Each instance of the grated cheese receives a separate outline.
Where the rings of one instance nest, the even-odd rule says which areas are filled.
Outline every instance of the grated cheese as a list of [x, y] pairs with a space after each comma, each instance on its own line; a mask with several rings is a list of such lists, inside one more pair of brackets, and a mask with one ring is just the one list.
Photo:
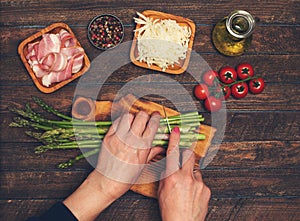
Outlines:
[[141, 25], [141, 27], [133, 31], [137, 33], [137, 41], [138, 55], [137, 59], [141, 62], [146, 62], [149, 67], [154, 64], [160, 67], [164, 72], [169, 66], [173, 67], [175, 63], [179, 63], [179, 59], [185, 59], [187, 54], [189, 39], [191, 35], [191, 31], [189, 27], [185, 26], [180, 26], [175, 20], [167, 19], [162, 20], [149, 18], [138, 12], [139, 18], [134, 18], [135, 22]]

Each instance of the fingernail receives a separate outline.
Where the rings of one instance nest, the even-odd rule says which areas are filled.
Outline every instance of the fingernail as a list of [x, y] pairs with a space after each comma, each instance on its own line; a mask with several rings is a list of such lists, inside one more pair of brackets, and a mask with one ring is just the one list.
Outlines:
[[180, 128], [177, 126], [173, 128], [173, 131], [176, 133], [180, 133]]
[[155, 111], [151, 114], [154, 115], [161, 115], [159, 111]]

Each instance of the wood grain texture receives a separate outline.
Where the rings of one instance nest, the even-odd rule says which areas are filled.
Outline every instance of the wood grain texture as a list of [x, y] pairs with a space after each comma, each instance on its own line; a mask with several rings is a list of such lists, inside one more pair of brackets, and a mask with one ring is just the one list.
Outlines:
[[[282, 54], [297, 54], [297, 48], [295, 45], [299, 44], [299, 35], [300, 29], [298, 26], [274, 25], [266, 26], [258, 24], [254, 32], [252, 44], [247, 53], [245, 54], [263, 54], [267, 53]], [[1, 39], [3, 43], [2, 49], [0, 53], [1, 56], [8, 56], [13, 54], [18, 44], [24, 39], [36, 33], [44, 27], [44, 26], [32, 28], [32, 27], [25, 28], [19, 27], [1, 27]], [[195, 40], [192, 49], [198, 53], [212, 53], [217, 54], [211, 41], [211, 33], [214, 25], [201, 26], [196, 26]], [[79, 41], [84, 48], [91, 59], [93, 59], [95, 55], [102, 53], [102, 51], [95, 48], [90, 44], [86, 33], [87, 31], [87, 24], [81, 27], [76, 25], [70, 26]], [[136, 26], [125, 26], [125, 33], [123, 42], [132, 41], [133, 37], [133, 31]], [[18, 33], [18, 35], [14, 35], [13, 33]], [[25, 36], [20, 39], [19, 36]], [[225, 55], [219, 58], [225, 58]], [[277, 31], [279, 27], [281, 31]], [[287, 38], [289, 42], [286, 42]]]
[[[254, 66], [256, 74], [262, 76], [266, 82], [266, 89], [261, 95], [249, 94], [246, 98], [239, 100], [231, 98], [226, 102], [226, 125], [224, 135], [217, 138], [223, 142], [210, 148], [218, 152], [203, 171], [204, 180], [212, 190], [213, 197], [210, 201], [207, 220], [224, 221], [281, 220], [298, 221], [300, 216], [299, 168], [300, 132], [300, 96], [299, 86], [300, 82], [299, 53], [299, 15], [300, 2], [295, 0], [283, 1], [255, 0], [250, 2], [238, 0], [229, 1], [225, 0], [184, 1], [180, 0], [168, 1], [155, 0], [148, 2], [137, 0], [115, 1], [101, 0], [81, 1], [77, 0], [69, 1], [44, 0], [16, 1], [0, 0], [0, 95], [0, 196], [0, 220], [23, 220], [28, 217], [42, 214], [54, 203], [69, 195], [85, 178], [92, 168], [84, 159], [68, 170], [60, 170], [56, 168], [57, 163], [65, 161], [78, 154], [80, 150], [60, 151], [52, 151], [39, 155], [34, 154], [34, 149], [39, 143], [24, 134], [24, 129], [7, 127], [14, 116], [6, 109], [12, 105], [23, 105], [31, 100], [30, 96], [40, 97], [65, 114], [69, 115], [78, 79], [50, 95], [42, 94], [33, 84], [17, 53], [17, 49], [21, 41], [45, 27], [56, 22], [63, 22], [69, 25], [82, 45], [91, 61], [103, 53], [89, 44], [87, 36], [87, 25], [94, 16], [105, 13], [114, 14], [121, 19], [125, 27], [125, 42], [131, 41], [135, 25], [131, 17], [136, 16], [136, 11], [155, 10], [189, 18], [197, 25], [193, 48], [193, 53], [201, 56], [211, 68], [217, 70], [226, 65], [235, 66], [242, 62], [250, 62]], [[144, 70], [129, 63], [111, 74], [101, 89], [97, 99], [113, 100], [116, 93], [128, 83], [140, 77], [144, 77], [142, 82], [134, 87], [137, 92], [149, 87], [154, 94], [159, 91], [161, 96], [146, 95], [147, 99], [171, 107], [177, 107], [187, 111], [192, 109], [187, 102], [180, 99], [184, 94], [176, 90], [173, 83], [164, 82], [155, 78], [157, 72]], [[222, 18], [237, 8], [247, 10], [259, 20], [255, 29], [252, 45], [244, 55], [239, 57], [226, 57], [217, 53], [211, 41], [211, 33], [215, 24]], [[157, 201], [129, 191], [103, 212], [97, 220], [132, 221], [136, 220], [151, 221], [161, 220]], [[172, 80], [181, 85], [192, 96], [194, 86], [201, 78], [195, 79], [189, 72], [176, 76], [172, 76]], [[211, 116], [198, 101], [194, 100], [197, 108], [205, 117], [205, 123], [212, 124]], [[92, 83], [85, 86], [87, 90], [99, 89], [103, 82], [97, 82], [91, 77]], [[179, 99], [173, 103], [163, 96], [169, 93], [176, 94]], [[205, 71], [194, 69], [199, 77]]]
[[[267, 83], [266, 87], [263, 93], [259, 95], [248, 94], [244, 99], [239, 99], [229, 98], [226, 102], [226, 106], [227, 112], [235, 110], [260, 111], [276, 112], [281, 111], [283, 112], [288, 111], [299, 111], [300, 107], [300, 100], [298, 95], [300, 91], [300, 87], [294, 84], [286, 84], [288, 83], [277, 84]], [[142, 93], [147, 89], [147, 98], [151, 97], [151, 94], [157, 95], [159, 93], [162, 98], [152, 98], [154, 100], [170, 106], [170, 107], [174, 106], [183, 111], [190, 111], [194, 108], [188, 104], [191, 102], [184, 99], [187, 94], [193, 94], [193, 89], [197, 82], [192, 82], [188, 84], [184, 83], [180, 84], [185, 90], [178, 90], [178, 85], [165, 82], [154, 82], [150, 80], [149, 82], [140, 82], [133, 85], [135, 87], [127, 88], [128, 93], [134, 94], [137, 96]], [[58, 102], [55, 104], [56, 108], [62, 111], [69, 111], [72, 104], [72, 101], [75, 95], [81, 95], [87, 97], [91, 96], [92, 97], [99, 100], [115, 100], [115, 94], [126, 84], [122, 83], [119, 84], [87, 84], [86, 86], [80, 87], [84, 91], [81, 93], [74, 94], [75, 84], [68, 85], [60, 90], [54, 93], [56, 97], [52, 98]], [[9, 113], [7, 108], [17, 104], [17, 105], [21, 106], [29, 102], [32, 103], [31, 97], [22, 98], [22, 94], [24, 90], [28, 91], [31, 96], [35, 96], [45, 100], [47, 103], [48, 97], [42, 94], [36, 89], [34, 85], [28, 86], [22, 86], [16, 87], [14, 85], [14, 94], [8, 89], [12, 86], [1, 86], [0, 91], [1, 89], [2, 96], [11, 96], [11, 100], [3, 100], [1, 107], [4, 113]], [[203, 107], [202, 103], [193, 98], [194, 103], [201, 112], [206, 112]], [[164, 97], [168, 97], [168, 93], [172, 93], [178, 95], [175, 99], [169, 100]], [[95, 95], [99, 90], [99, 95], [95, 97]], [[70, 114], [70, 112], [65, 112], [66, 114]], [[294, 113], [286, 113], [291, 115]]]
[[[231, 197], [235, 197], [237, 198], [241, 196], [248, 197], [299, 197], [299, 190], [297, 181], [300, 177], [297, 169], [271, 169], [262, 170], [240, 169], [236, 169], [228, 169], [220, 171], [212, 169], [202, 170], [203, 179], [211, 189], [213, 196], [218, 198]], [[28, 197], [37, 198], [55, 198], [66, 197], [74, 191], [84, 179], [88, 175], [88, 171], [79, 171], [75, 170], [63, 171], [50, 171], [44, 170], [42, 171], [5, 171], [1, 172], [1, 177], [0, 192], [4, 199], [27, 199]]]
[[[134, 0], [126, 1], [126, 7], [123, 1], [115, 1], [111, 2], [107, 0], [98, 1], [96, 0], [85, 2], [77, 0], [70, 2], [59, 2], [54, 0], [48, 1], [33, 1], [30, 5], [25, 1], [18, 1], [14, 2], [3, 0], [1, 2], [2, 9], [1, 13], [6, 19], [0, 23], [3, 25], [8, 26], [19, 24], [25, 26], [39, 24], [51, 23], [55, 19], [71, 24], [79, 24], [84, 25], [87, 20], [99, 14], [105, 13], [118, 15], [125, 24], [132, 24], [132, 16], [134, 16], [136, 11], [141, 11], [147, 9], [155, 10], [182, 16], [186, 16], [198, 23], [215, 23], [221, 18], [226, 16], [235, 8], [244, 8], [251, 12], [255, 17], [259, 17], [260, 22], [264, 24], [282, 24], [297, 24], [297, 9], [299, 9], [299, 1], [278, 1], [270, 3], [268, 0], [261, 1], [255, 0], [250, 3], [237, 0], [231, 1], [224, 0], [220, 1], [204, 1], [200, 2], [196, 0], [185, 2], [178, 0], [169, 2], [165, 2], [157, 0], [149, 2], [137, 1]], [[17, 12], [19, 18], [17, 21], [14, 16]], [[44, 13], [32, 13], [39, 12], [42, 7]], [[23, 10], [23, 8], [30, 6], [28, 10]], [[51, 16], [44, 16], [44, 14], [51, 14]]]
[[[226, 142], [216, 146], [216, 145], [211, 146], [212, 151], [217, 148], [217, 153], [212, 160], [207, 166], [207, 169], [232, 169], [236, 168], [243, 169], [262, 169], [260, 170], [279, 168], [291, 168], [299, 166], [300, 149], [300, 145], [299, 141], [247, 141], [243, 142]], [[2, 158], [0, 162], [0, 168], [5, 171], [40, 171], [45, 170], [62, 171], [56, 168], [59, 163], [64, 162], [80, 153], [80, 150], [76, 150], [62, 151], [52, 151], [42, 154], [34, 154], [34, 148], [41, 144], [32, 142], [28, 143], [19, 142], [15, 143], [4, 143], [0, 150], [0, 156], [6, 156]], [[85, 160], [81, 160], [72, 167], [71, 170], [79, 170], [88, 171], [92, 169], [92, 166]]]
[[[297, 72], [297, 62], [299, 59], [299, 55], [271, 55], [267, 57], [264, 55], [246, 55], [242, 57], [235, 58], [221, 57], [217, 57], [214, 55], [206, 54], [200, 55], [208, 64], [212, 69], [218, 70], [222, 67], [227, 65], [234, 66], [245, 61], [250, 62], [254, 67], [257, 75], [262, 76], [267, 82], [276, 83], [292, 83], [297, 85], [300, 80], [300, 78]], [[31, 85], [27, 74], [18, 56], [1, 56], [2, 61], [1, 66], [3, 67], [0, 78], [3, 86], [6, 85], [18, 84], [21, 85]], [[138, 68], [130, 63], [120, 69], [129, 77], [136, 75], [140, 75], [144, 74], [143, 69]], [[121, 83], [130, 80], [125, 78], [120, 78], [120, 76], [111, 76], [106, 83]], [[174, 80], [178, 80], [185, 82], [195, 81], [195, 79], [192, 79], [189, 74], [185, 74], [180, 77], [174, 75]], [[15, 74], [16, 68], [18, 68], [22, 74], [18, 75]], [[202, 70], [200, 70], [194, 74], [203, 75]], [[149, 72], [153, 74], [158, 72]], [[201, 81], [201, 79], [196, 79], [197, 81]], [[4, 69], [4, 64], [8, 64], [6, 65]], [[189, 73], [191, 74], [195, 72]]]
[[[299, 199], [291, 198], [237, 198], [239, 199], [231, 198], [222, 199], [218, 198], [211, 198], [209, 205], [209, 209], [206, 221], [213, 220], [245, 220], [245, 216], [247, 220], [261, 220], [271, 221], [278, 220], [278, 217], [285, 220], [293, 221], [297, 221], [300, 213], [297, 209], [300, 205]], [[156, 200], [143, 197], [132, 192], [128, 192], [100, 215], [97, 220], [118, 221], [146, 220], [157, 221], [161, 221], [158, 205]], [[16, 221], [23, 220], [31, 216], [42, 215], [41, 211], [45, 211], [52, 205], [60, 199], [55, 200], [39, 199], [29, 199], [27, 200], [0, 200], [0, 205], [5, 211], [9, 211], [5, 214], [1, 214], [0, 219], [5, 220]], [[146, 210], [144, 205], [145, 205], [152, 210]]]

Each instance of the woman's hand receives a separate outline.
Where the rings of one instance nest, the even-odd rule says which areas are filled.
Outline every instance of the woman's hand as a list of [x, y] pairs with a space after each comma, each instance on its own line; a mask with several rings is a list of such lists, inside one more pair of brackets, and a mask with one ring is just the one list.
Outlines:
[[156, 147], [151, 148], [152, 142], [159, 126], [160, 118], [160, 114], [156, 112], [150, 116], [141, 110], [136, 116], [129, 114], [124, 114], [114, 122], [110, 129], [107, 133], [103, 141], [96, 168], [96, 170], [106, 177], [108, 182], [106, 185], [106, 191], [111, 192], [114, 198], [118, 198], [127, 191], [138, 178], [142, 171], [146, 163], [147, 163], [158, 153], [164, 149]]
[[95, 170], [91, 173], [78, 189], [63, 202], [76, 217], [79, 221], [86, 220], [93, 220], [107, 207], [118, 198], [130, 189], [139, 176], [145, 164], [150, 160], [163, 149], [157, 147], [151, 148], [152, 142], [159, 126], [160, 120], [160, 113], [154, 113], [150, 116], [144, 112], [139, 112], [136, 116], [129, 114], [125, 114], [116, 120], [110, 128], [105, 137], [102, 144], [98, 159], [98, 163]]
[[206, 216], [208, 208], [208, 203], [211, 195], [210, 190], [203, 182], [201, 174], [199, 170], [194, 173], [195, 156], [193, 152], [189, 150], [184, 150], [182, 153], [182, 160], [183, 164], [181, 169], [180, 166], [180, 154], [179, 150], [180, 132], [178, 127], [175, 127], [170, 135], [169, 144], [167, 152], [166, 165], [166, 170], [163, 176], [167, 178], [161, 180], [160, 183], [158, 192], [159, 198], [159, 202], [162, 218], [165, 221], [197, 221], [204, 220]]

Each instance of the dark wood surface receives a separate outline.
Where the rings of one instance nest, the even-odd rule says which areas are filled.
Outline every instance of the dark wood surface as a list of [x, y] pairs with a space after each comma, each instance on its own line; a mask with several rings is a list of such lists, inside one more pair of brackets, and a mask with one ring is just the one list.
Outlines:
[[[0, 183], [0, 220], [23, 220], [30, 216], [40, 215], [56, 202], [63, 199], [79, 186], [92, 168], [84, 159], [68, 170], [57, 169], [56, 164], [78, 154], [77, 150], [61, 152], [54, 151], [39, 155], [34, 154], [34, 149], [39, 143], [26, 136], [23, 129], [7, 127], [14, 115], [8, 111], [8, 106], [24, 104], [30, 101], [30, 96], [38, 96], [66, 114], [70, 114], [73, 96], [78, 80], [74, 81], [56, 92], [49, 94], [44, 94], [37, 90], [25, 69], [17, 53], [17, 47], [21, 41], [45, 27], [55, 22], [64, 22], [70, 26], [91, 60], [98, 56], [101, 52], [90, 45], [87, 38], [86, 26], [94, 16], [105, 13], [117, 15], [123, 22], [125, 27], [125, 42], [132, 39], [134, 26], [133, 19], [135, 12], [148, 9], [161, 11], [193, 19], [196, 25], [196, 35], [193, 49], [203, 57], [211, 67], [217, 70], [224, 65], [236, 66], [240, 62], [251, 62], [256, 70], [266, 81], [266, 90], [260, 95], [249, 95], [240, 101], [232, 98], [226, 101], [227, 113], [227, 122], [223, 141], [217, 154], [212, 161], [203, 171], [204, 180], [211, 189], [212, 193], [207, 220], [300, 220], [300, 175], [299, 171], [300, 151], [300, 70], [299, 65], [300, 55], [299, 46], [300, 28], [299, 11], [300, 2], [295, 0], [261, 1], [201, 1], [197, 0], [183, 1], [168, 1], [156, 0], [145, 2], [139, 0], [113, 1], [57, 1], [53, 0], [43, 1], [13, 1], [1, 0], [0, 42], [1, 72], [0, 92], [1, 96], [0, 110], [1, 114]], [[251, 47], [245, 55], [238, 57], [225, 57], [216, 52], [211, 42], [211, 32], [215, 23], [234, 9], [243, 9], [252, 13], [259, 21], [256, 28]], [[157, 201], [129, 191], [100, 215], [99, 220], [161, 220]], [[128, 64], [115, 72], [104, 85], [99, 99], [112, 99], [121, 87], [131, 80], [148, 73], [145, 69], [138, 68], [132, 64]], [[191, 95], [196, 82], [187, 73], [171, 77], [183, 85]], [[154, 101], [168, 103], [164, 99], [155, 97]], [[210, 113], [204, 112], [209, 124]], [[204, 111], [200, 103], [196, 102], [200, 111]]]

